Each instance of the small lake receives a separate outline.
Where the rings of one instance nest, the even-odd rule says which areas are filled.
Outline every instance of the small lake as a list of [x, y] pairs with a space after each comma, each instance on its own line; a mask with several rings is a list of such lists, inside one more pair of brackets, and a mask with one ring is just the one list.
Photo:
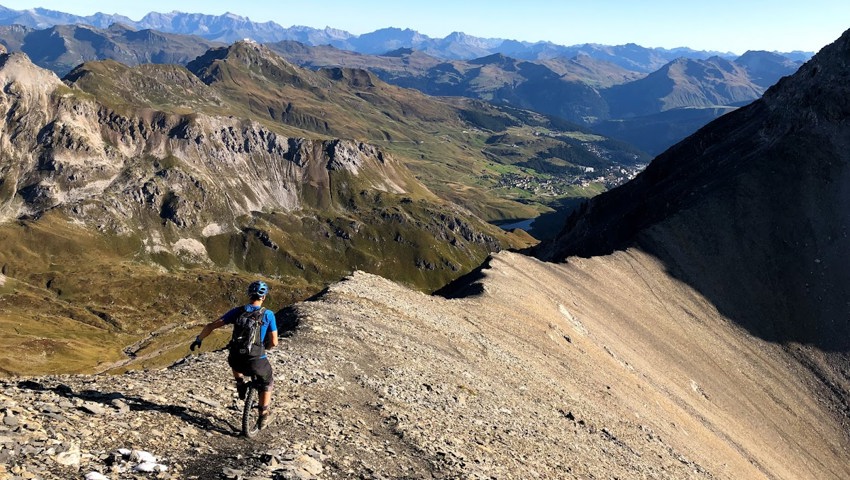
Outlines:
[[515, 220], [508, 223], [493, 223], [498, 226], [504, 230], [509, 231], [517, 228], [525, 230], [527, 232], [531, 230], [532, 226], [536, 219], [536, 218], [521, 220]]

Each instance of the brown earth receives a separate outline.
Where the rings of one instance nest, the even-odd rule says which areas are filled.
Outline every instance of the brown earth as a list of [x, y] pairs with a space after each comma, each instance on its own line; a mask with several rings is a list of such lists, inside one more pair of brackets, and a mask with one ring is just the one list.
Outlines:
[[[161, 478], [490, 478], [841, 479], [850, 477], [850, 439], [827, 389], [786, 349], [753, 336], [724, 317], [699, 293], [668, 275], [659, 260], [635, 250], [555, 266], [506, 251], [495, 256], [474, 286], [480, 294], [451, 300], [410, 290], [379, 277], [359, 272], [332, 287], [315, 301], [297, 304], [292, 312], [301, 325], [271, 356], [278, 384], [273, 398], [277, 422], [254, 443], [234, 436], [235, 411], [227, 409], [233, 395], [223, 351], [195, 356], [168, 369], [119, 375], [43, 377], [20, 383], [0, 383], [0, 407], [20, 428], [0, 426], [0, 438], [20, 451], [9, 467], [64, 478], [92, 470], [108, 472], [107, 453], [118, 447], [141, 448], [165, 457], [170, 470]], [[78, 445], [83, 455], [75, 470], [58, 465], [36, 440], [60, 435], [62, 445]], [[98, 428], [77, 428], [96, 416]], [[312, 475], [295, 464], [311, 466]]]

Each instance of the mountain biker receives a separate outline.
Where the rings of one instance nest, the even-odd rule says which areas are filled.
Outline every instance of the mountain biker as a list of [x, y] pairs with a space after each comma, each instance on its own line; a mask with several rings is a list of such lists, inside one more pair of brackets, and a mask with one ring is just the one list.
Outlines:
[[242, 319], [248, 316], [262, 316], [262, 321], [259, 337], [262, 347], [251, 355], [246, 354], [233, 347], [236, 338], [232, 337], [229, 347], [228, 363], [232, 370], [236, 383], [237, 392], [240, 399], [244, 399], [248, 388], [248, 382], [246, 376], [257, 378], [260, 393], [259, 398], [259, 414], [258, 427], [262, 429], [269, 425], [270, 417], [270, 403], [273, 384], [273, 373], [271, 365], [265, 353], [265, 349], [270, 349], [278, 346], [278, 335], [275, 315], [270, 311], [261, 307], [270, 288], [264, 281], [255, 281], [248, 286], [247, 291], [250, 302], [243, 306], [233, 308], [218, 319], [205, 325], [190, 347], [192, 351], [200, 347], [203, 339], [210, 335], [212, 331], [225, 325], [234, 324], [234, 337]]

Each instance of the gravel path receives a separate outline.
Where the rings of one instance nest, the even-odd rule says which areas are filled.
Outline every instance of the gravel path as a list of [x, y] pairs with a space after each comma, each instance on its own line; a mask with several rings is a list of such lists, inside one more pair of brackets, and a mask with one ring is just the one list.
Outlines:
[[[722, 319], [705, 300], [665, 275], [651, 258], [626, 251], [611, 258], [577, 261], [565, 266], [548, 265], [511, 253], [498, 254], [483, 273], [478, 296], [449, 300], [412, 291], [376, 276], [358, 273], [329, 289], [319, 300], [295, 305], [300, 327], [271, 354], [278, 384], [272, 401], [276, 422], [252, 441], [235, 434], [239, 414], [223, 351], [190, 356], [167, 369], [112, 376], [69, 376], [6, 380], [0, 384], [0, 478], [81, 478], [93, 472], [112, 478], [370, 479], [491, 478], [698, 478], [850, 478], [846, 437], [802, 370], [781, 348], [754, 340]], [[143, 463], [134, 449], [152, 455], [151, 472], [132, 472]], [[601, 286], [598, 277], [615, 283]]]

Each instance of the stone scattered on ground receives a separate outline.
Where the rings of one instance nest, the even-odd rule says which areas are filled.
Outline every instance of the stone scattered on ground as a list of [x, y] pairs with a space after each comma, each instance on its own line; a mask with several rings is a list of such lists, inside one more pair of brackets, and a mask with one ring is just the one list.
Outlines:
[[[752, 398], [752, 409], [734, 399], [720, 409], [716, 403], [726, 399], [721, 386], [699, 370], [729, 361], [755, 369], [759, 359], [750, 353], [781, 355], [781, 351], [763, 342], [758, 349], [717, 347], [720, 353], [712, 362], [698, 361], [680, 383], [669, 383], [666, 371], [642, 358], [664, 359], [666, 344], [653, 351], [648, 343], [633, 351], [634, 333], [621, 343], [567, 291], [510, 291], [510, 276], [533, 275], [544, 278], [548, 273], [530, 262], [512, 270], [496, 261], [483, 297], [449, 301], [406, 289], [380, 278], [360, 273], [333, 287], [318, 301], [295, 305], [300, 327], [269, 355], [277, 376], [273, 399], [274, 423], [252, 440], [238, 436], [241, 409], [223, 351], [194, 354], [165, 369], [96, 376], [59, 376], [0, 380], [0, 479], [175, 479], [300, 480], [341, 478], [360, 479], [541, 479], [638, 478], [681, 479], [756, 478], [768, 462], [749, 437], [723, 430], [718, 415], [740, 408], [734, 420], [766, 436], [778, 428], [785, 440], [807, 435], [806, 423], [788, 419], [795, 397], [755, 380], [762, 377], [752, 372], [736, 378], [725, 369], [723, 380]], [[726, 324], [693, 321], [687, 329], [714, 328], [727, 345], [751, 345], [752, 340]], [[682, 330], [699, 306], [692, 306], [669, 324], [653, 327]], [[537, 310], [515, 311], [508, 295], [526, 295]], [[805, 474], [789, 477], [786, 463], [769, 466], [780, 473], [776, 478], [805, 478]], [[683, 357], [674, 354], [667, 368], [684, 371]], [[772, 369], [777, 378], [793, 378], [798, 372]], [[617, 288], [645, 288], [645, 277]], [[789, 452], [799, 447], [789, 442], [776, 451]], [[817, 435], [831, 434], [821, 422]], [[806, 444], [817, 445], [818, 437], [806, 437]], [[799, 408], [793, 414], [817, 418]], [[778, 404], [764, 395], [783, 399]]]

